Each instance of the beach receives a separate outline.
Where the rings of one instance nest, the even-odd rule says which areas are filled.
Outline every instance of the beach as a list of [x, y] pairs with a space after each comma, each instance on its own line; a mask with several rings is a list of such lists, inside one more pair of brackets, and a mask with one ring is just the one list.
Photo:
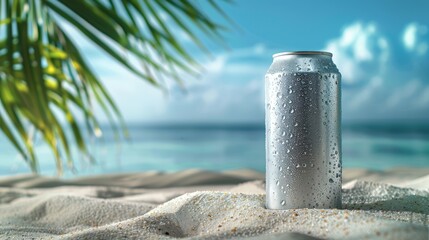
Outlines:
[[313, 209], [269, 210], [264, 207], [265, 202], [264, 173], [246, 169], [220, 172], [215, 172], [193, 169], [170, 173], [153, 171], [138, 173], [107, 174], [63, 180], [28, 174], [0, 177], [0, 238], [5, 239], [166, 239], [177, 238], [200, 239], [321, 239], [429, 239], [429, 168], [396, 168], [384, 171], [373, 171], [365, 169], [345, 169], [343, 176], [343, 209]]

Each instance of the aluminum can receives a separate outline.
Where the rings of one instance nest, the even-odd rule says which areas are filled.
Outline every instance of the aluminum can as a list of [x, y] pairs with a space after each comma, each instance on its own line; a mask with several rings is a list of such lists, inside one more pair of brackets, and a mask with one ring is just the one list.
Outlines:
[[271, 209], [320, 208], [341, 208], [342, 165], [341, 154], [341, 75], [332, 59], [332, 54], [328, 52], [308, 51], [286, 52], [273, 55], [273, 62], [265, 76], [265, 95], [266, 107], [265, 111], [266, 135], [266, 208]]

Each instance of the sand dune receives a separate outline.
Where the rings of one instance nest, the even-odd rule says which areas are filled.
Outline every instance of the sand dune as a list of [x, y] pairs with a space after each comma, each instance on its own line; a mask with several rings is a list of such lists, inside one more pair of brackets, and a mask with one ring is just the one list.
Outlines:
[[249, 170], [233, 171], [218, 173], [196, 170], [190, 170], [174, 173], [163, 173], [157, 172], [105, 175], [67, 180], [26, 175], [0, 178], [0, 238], [6, 239], [157, 239], [183, 238], [196, 239], [238, 239], [250, 237], [252, 239], [315, 239], [322, 238], [345, 239], [379, 238], [388, 239], [429, 239], [429, 169], [414, 171], [407, 169], [397, 169], [384, 172], [374, 172], [362, 170], [344, 170], [345, 179], [351, 180], [344, 184], [343, 193], [343, 209], [323, 209], [267, 210], [264, 206], [264, 187], [263, 174]]

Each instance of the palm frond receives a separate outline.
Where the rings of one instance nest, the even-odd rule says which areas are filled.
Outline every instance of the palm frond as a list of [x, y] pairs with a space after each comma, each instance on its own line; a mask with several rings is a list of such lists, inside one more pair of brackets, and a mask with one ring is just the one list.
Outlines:
[[[221, 39], [220, 31], [224, 28], [208, 17], [199, 7], [189, 1], [179, 0], [14, 0], [0, 0], [0, 128], [7, 138], [28, 163], [33, 171], [38, 171], [37, 159], [34, 147], [32, 129], [39, 133], [50, 148], [55, 157], [58, 172], [62, 173], [64, 161], [72, 168], [74, 163], [71, 148], [72, 142], [77, 146], [80, 152], [92, 160], [84, 133], [85, 130], [92, 135], [99, 135], [101, 128], [97, 117], [94, 113], [94, 104], [100, 105], [116, 133], [117, 138], [127, 135], [125, 123], [118, 107], [69, 34], [59, 22], [63, 21], [72, 25], [113, 59], [140, 78], [157, 87], [163, 87], [163, 78], [171, 79], [181, 85], [183, 80], [178, 73], [185, 72], [191, 75], [196, 75], [200, 67], [185, 46], [177, 38], [176, 31], [181, 31], [191, 39], [192, 43], [204, 52], [209, 52], [198, 36], [202, 34], [217, 39]], [[210, 0], [207, 6], [212, 7], [225, 18], [228, 18], [216, 2]], [[78, 124], [76, 115], [84, 116], [85, 128]]]

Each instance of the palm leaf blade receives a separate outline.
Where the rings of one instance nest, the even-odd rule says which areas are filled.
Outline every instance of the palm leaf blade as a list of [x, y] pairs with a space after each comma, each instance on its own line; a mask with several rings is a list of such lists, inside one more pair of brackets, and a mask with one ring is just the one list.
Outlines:
[[[94, 112], [93, 104], [99, 105], [106, 116], [117, 138], [128, 135], [124, 119], [114, 100], [93, 70], [69, 34], [59, 22], [65, 22], [73, 26], [120, 65], [143, 80], [157, 87], [163, 87], [165, 78], [182, 85], [187, 76], [195, 76], [201, 67], [186, 47], [177, 37], [175, 27], [190, 37], [194, 45], [207, 54], [209, 52], [197, 34], [202, 34], [219, 38], [220, 25], [210, 19], [194, 4], [188, 1], [136, 0], [107, 1], [103, 0], [4, 0], [0, 5], [0, 25], [4, 34], [0, 36], [0, 129], [15, 149], [24, 157], [33, 171], [38, 171], [38, 164], [33, 143], [33, 128], [49, 147], [55, 159], [58, 173], [63, 172], [63, 158], [71, 168], [74, 161], [72, 147], [76, 146], [77, 150], [92, 159], [88, 146], [88, 141], [83, 132], [83, 128], [77, 121], [78, 115], [82, 116], [89, 134], [94, 135], [101, 131], [98, 116]], [[214, 3], [207, 4], [222, 14], [221, 9]], [[166, 14], [171, 21], [166, 21], [161, 17], [161, 13]], [[186, 18], [187, 24], [183, 23]]]

